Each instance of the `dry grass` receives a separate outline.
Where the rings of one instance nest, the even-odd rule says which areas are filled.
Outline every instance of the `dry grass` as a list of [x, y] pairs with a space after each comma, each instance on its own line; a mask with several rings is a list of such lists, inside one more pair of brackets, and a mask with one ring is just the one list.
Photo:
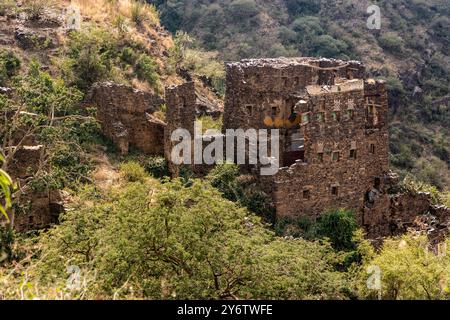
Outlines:
[[160, 26], [159, 16], [155, 7], [140, 1], [132, 0], [74, 0], [73, 3], [80, 8], [82, 16], [87, 17], [92, 20], [97, 22], [110, 23], [112, 26], [119, 16], [131, 21], [137, 9], [142, 20], [142, 25]]

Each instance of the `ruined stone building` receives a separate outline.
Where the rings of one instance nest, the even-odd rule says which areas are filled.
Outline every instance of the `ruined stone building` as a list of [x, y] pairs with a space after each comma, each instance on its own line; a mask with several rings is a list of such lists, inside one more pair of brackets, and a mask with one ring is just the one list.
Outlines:
[[136, 148], [147, 154], [154, 155], [162, 155], [164, 150], [164, 133], [165, 123], [154, 115], [155, 113], [164, 102], [159, 96], [135, 89], [130, 86], [108, 82], [94, 84], [90, 91], [85, 104], [96, 108], [97, 112], [97, 119], [101, 126], [103, 134], [114, 142], [119, 150], [123, 154], [127, 154], [131, 145]]
[[367, 203], [383, 196], [385, 201], [378, 201], [376, 205], [384, 212], [388, 210], [389, 200], [383, 193], [385, 176], [388, 172], [388, 104], [384, 83], [365, 79], [365, 68], [361, 63], [325, 59], [299, 58], [285, 59], [270, 59], [245, 60], [227, 65], [227, 94], [225, 103], [224, 128], [280, 129], [280, 170], [275, 176], [261, 177], [261, 184], [272, 195], [278, 218], [306, 215], [314, 219], [327, 208], [343, 207], [355, 210], [360, 225], [380, 223], [370, 210], [366, 210]]
[[[280, 170], [274, 176], [260, 176], [258, 168], [243, 168], [255, 173], [260, 185], [273, 199], [277, 219], [306, 216], [314, 220], [329, 208], [346, 208], [354, 211], [359, 224], [374, 234], [392, 234], [393, 229], [402, 229], [404, 225], [399, 226], [396, 220], [407, 221], [410, 225], [416, 214], [431, 203], [423, 195], [417, 199], [408, 199], [408, 203], [418, 202], [418, 210], [405, 211], [404, 198], [390, 198], [387, 189], [397, 181], [389, 171], [388, 154], [388, 102], [384, 82], [365, 79], [365, 67], [359, 62], [312, 58], [249, 59], [226, 65], [226, 94], [223, 119], [223, 134], [228, 129], [280, 129], [280, 152], [279, 156]], [[174, 144], [170, 140], [170, 133], [179, 128], [188, 129], [193, 135], [193, 123], [195, 119], [195, 108], [192, 82], [179, 86], [174, 86], [166, 89], [167, 119], [165, 156], [170, 161], [170, 151]], [[190, 165], [194, 172], [204, 172], [206, 166]], [[178, 172], [177, 166], [170, 164], [171, 169], [175, 176]], [[411, 213], [409, 217], [402, 217]]]

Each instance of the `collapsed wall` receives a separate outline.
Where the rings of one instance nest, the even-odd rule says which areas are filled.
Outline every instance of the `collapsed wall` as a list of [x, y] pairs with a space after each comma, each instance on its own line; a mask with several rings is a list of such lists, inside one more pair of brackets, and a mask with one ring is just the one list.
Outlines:
[[145, 153], [151, 155], [164, 155], [164, 129], [166, 124], [155, 116], [155, 113], [164, 102], [160, 97], [146, 92], [135, 89], [131, 86], [107, 82], [94, 84], [85, 101], [85, 106], [95, 106], [97, 109], [97, 119], [101, 126], [103, 134], [114, 142], [122, 154], [127, 154], [130, 146], [135, 147]]
[[[11, 223], [17, 232], [24, 232], [47, 228], [57, 223], [60, 215], [64, 210], [64, 196], [63, 192], [45, 187], [40, 187], [35, 189], [21, 189], [16, 192], [14, 202], [16, 203]], [[15, 182], [20, 188], [25, 180], [26, 181], [42, 168], [43, 162], [41, 159], [42, 155], [43, 146], [39, 145], [21, 146], [15, 152], [14, 160], [9, 164], [8, 171]]]

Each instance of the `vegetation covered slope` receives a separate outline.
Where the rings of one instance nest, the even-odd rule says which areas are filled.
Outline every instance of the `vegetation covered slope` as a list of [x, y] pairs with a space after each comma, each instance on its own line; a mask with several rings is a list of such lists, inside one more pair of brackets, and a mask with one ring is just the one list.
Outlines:
[[[450, 50], [450, 3], [444, 0], [429, 0], [362, 1], [358, 0], [330, 1], [326, 0], [279, 0], [273, 1], [251, 0], [225, 0], [217, 1], [195, 0], [148, 0], [156, 5], [161, 13], [161, 22], [172, 32], [185, 31], [197, 39], [197, 45], [208, 50], [217, 52], [221, 60], [234, 60], [251, 57], [304, 56], [320, 56], [347, 59], [356, 59], [364, 62], [372, 76], [386, 79], [390, 90], [391, 130], [391, 163], [403, 176], [409, 171], [420, 179], [444, 188], [450, 187], [450, 141], [449, 137], [450, 113], [448, 102], [440, 102], [450, 95], [450, 62], [448, 54]], [[368, 30], [366, 23], [369, 16], [366, 11], [371, 4], [380, 5], [382, 21], [380, 30]]]
[[[80, 5], [84, 26], [81, 30], [66, 32], [57, 22], [49, 36], [42, 24], [55, 24], [51, 16], [68, 5], [69, 1], [24, 0], [20, 7], [15, 1], [0, 0], [1, 35], [0, 84], [7, 94], [1, 94], [0, 109], [3, 115], [18, 115], [12, 118], [3, 116], [0, 138], [3, 143], [27, 127], [43, 148], [43, 165], [38, 172], [31, 172], [26, 186], [32, 190], [41, 190], [47, 187], [67, 190], [69, 201], [58, 225], [38, 233], [18, 234], [0, 224], [0, 299], [238, 299], [370, 299], [378, 297], [389, 299], [449, 299], [449, 251], [431, 252], [426, 238], [412, 234], [389, 239], [378, 253], [357, 229], [353, 213], [341, 210], [324, 213], [325, 218], [302, 233], [301, 227], [288, 230], [295, 237], [279, 237], [259, 215], [269, 220], [272, 209], [264, 196], [256, 190], [246, 188], [249, 184], [233, 165], [219, 166], [204, 180], [192, 179], [187, 172], [180, 180], [168, 180], [165, 161], [136, 154], [125, 158], [111, 152], [101, 165], [94, 173], [92, 159], [107, 143], [98, 136], [92, 110], [80, 109], [80, 103], [92, 83], [109, 80], [133, 85], [159, 94], [162, 86], [182, 81], [175, 72], [179, 65], [220, 77], [214, 55], [192, 47], [192, 42], [186, 34], [179, 34], [173, 47], [171, 36], [160, 27], [155, 9], [130, 0], [73, 1]], [[381, 272], [382, 288], [367, 287], [368, 268], [376, 265]], [[27, 39], [19, 48], [12, 39], [17, 27]], [[10, 152], [6, 152], [2, 167], [11, 162]], [[0, 193], [0, 205], [9, 204], [3, 199], [8, 192]], [[9, 187], [10, 180], [0, 179], [1, 186]]]
[[[12, 255], [15, 262], [0, 268], [0, 299], [252, 299], [373, 299], [379, 297], [386, 299], [448, 299], [450, 275], [448, 248], [436, 253], [429, 251], [426, 236], [406, 235], [400, 238], [388, 239], [378, 254], [354, 227], [356, 222], [349, 223], [351, 212], [330, 212], [318, 226], [319, 235], [311, 239], [276, 236], [259, 218], [240, 205], [225, 199], [208, 181], [190, 180], [159, 181], [149, 175], [135, 162], [125, 162], [120, 166], [119, 181], [102, 190], [93, 185], [82, 186], [73, 192], [73, 202], [59, 225], [37, 237], [17, 238]], [[377, 275], [381, 276], [382, 287], [376, 287]], [[222, 168], [218, 168], [211, 180], [216, 180]]]

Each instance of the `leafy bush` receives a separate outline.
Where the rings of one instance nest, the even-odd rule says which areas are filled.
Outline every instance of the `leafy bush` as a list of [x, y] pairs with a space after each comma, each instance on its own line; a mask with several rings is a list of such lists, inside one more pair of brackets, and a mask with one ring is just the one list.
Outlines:
[[254, 183], [247, 185], [242, 181], [239, 180], [240, 174], [239, 166], [231, 163], [218, 164], [208, 175], [207, 179], [213, 187], [219, 190], [225, 199], [235, 202], [261, 217], [267, 222], [273, 223], [275, 218], [275, 210], [272, 201], [269, 196], [257, 187]]
[[331, 58], [336, 57], [341, 57], [347, 53], [348, 45], [344, 42], [340, 40], [335, 39], [329, 35], [322, 35], [313, 39], [311, 45], [311, 49], [315, 55], [320, 56]]
[[240, 204], [263, 219], [263, 221], [273, 224], [275, 223], [275, 218], [276, 212], [271, 198], [264, 192], [258, 189], [255, 184], [248, 188], [244, 188], [243, 193], [239, 201]]
[[40, 19], [44, 12], [44, 11], [49, 4], [48, 1], [40, 0], [25, 0], [24, 7], [24, 11], [28, 14], [28, 18], [31, 20], [36, 20]]
[[258, 14], [259, 11], [257, 3], [253, 0], [233, 0], [230, 4], [228, 8], [230, 16], [231, 17], [233, 21], [240, 22], [244, 20], [244, 19], [248, 19]]
[[137, 0], [132, 4], [131, 11], [131, 19], [137, 26], [141, 26], [145, 21], [149, 22], [155, 25], [159, 25], [159, 14], [155, 6], [151, 4], [147, 4], [144, 0]]
[[318, 14], [321, 8], [320, 2], [313, 0], [286, 0], [286, 5], [290, 15], [295, 16], [299, 15], [312, 14]]
[[358, 226], [353, 212], [342, 209], [328, 211], [322, 214], [317, 221], [316, 230], [317, 235], [321, 237], [326, 237], [330, 239], [331, 243], [336, 250], [352, 250], [356, 247], [353, 241], [353, 236]]
[[127, 46], [123, 48], [120, 54], [120, 57], [121, 61], [129, 65], [134, 65], [137, 59], [137, 55], [133, 48]]
[[212, 129], [220, 131], [222, 128], [222, 118], [215, 119], [211, 116], [200, 116], [197, 121], [201, 122], [202, 124], [202, 128], [204, 134], [207, 130]]
[[153, 177], [158, 178], [168, 177], [171, 175], [170, 174], [167, 161], [164, 157], [151, 157], [145, 160], [145, 170], [150, 173]]
[[321, 238], [326, 238], [330, 239], [333, 248], [340, 251], [350, 251], [355, 250], [355, 244], [353, 240], [354, 234], [358, 228], [353, 212], [342, 209], [326, 211], [315, 221], [306, 216], [285, 218], [277, 220], [275, 227], [276, 233], [280, 236], [289, 236], [297, 238], [301, 237], [309, 240], [313, 240]]
[[144, 4], [139, 0], [133, 2], [131, 9], [131, 18], [134, 23], [139, 26], [142, 24], [145, 19], [145, 17]]
[[0, 224], [0, 266], [5, 263], [12, 258], [13, 252], [12, 247], [14, 243], [14, 235], [13, 231], [9, 228], [3, 226], [3, 224]]
[[378, 40], [381, 47], [382, 47], [388, 51], [395, 54], [401, 54], [404, 50], [404, 43], [402, 38], [401, 38], [397, 35], [393, 33], [386, 33], [381, 36]]
[[[13, 183], [11, 178], [4, 170], [0, 169], [0, 212], [8, 221], [9, 219], [8, 215], [6, 211], [7, 210], [11, 207], [11, 190], [13, 186]], [[0, 164], [3, 164], [4, 159], [2, 155], [0, 153]], [[1, 245], [0, 248], [1, 250]]]
[[82, 90], [86, 90], [94, 83], [98, 81], [106, 80], [112, 77], [111, 73], [113, 64], [113, 59], [117, 54], [117, 48], [116, 39], [110, 33], [103, 29], [99, 28], [89, 28], [79, 31], [70, 32], [68, 44], [69, 65], [73, 74], [71, 77], [73, 82]]
[[222, 193], [223, 197], [231, 201], [235, 202], [239, 200], [241, 191], [238, 185], [236, 180], [240, 174], [239, 168], [237, 165], [230, 163], [225, 163], [223, 164], [216, 165], [214, 169], [208, 174], [208, 179], [213, 187], [217, 189]]
[[125, 163], [120, 164], [119, 169], [122, 176], [126, 181], [131, 182], [144, 182], [146, 177], [147, 177], [147, 174], [144, 168], [138, 163], [134, 161], [130, 161]]
[[275, 231], [278, 236], [282, 237], [286, 237], [303, 238], [308, 240], [312, 240], [317, 238], [316, 231], [316, 223], [309, 218], [305, 216], [299, 217], [289, 217], [277, 219], [275, 226]]
[[136, 62], [135, 70], [138, 77], [139, 78], [146, 81], [150, 84], [158, 88], [159, 83], [158, 66], [154, 59], [149, 56], [145, 54], [141, 54], [138, 58]]
[[445, 193], [444, 196], [444, 205], [449, 208], [450, 208], [450, 191], [447, 191], [446, 195]]
[[67, 86], [63, 80], [58, 78], [52, 78], [50, 73], [40, 71], [40, 65], [35, 61], [31, 61], [28, 67], [28, 75], [17, 78], [15, 86], [19, 94], [20, 99], [23, 104], [27, 106], [27, 110], [31, 112], [36, 112], [40, 114], [47, 115], [53, 110], [54, 116], [65, 116], [69, 114], [78, 114], [82, 111], [78, 108], [78, 104], [83, 99], [83, 94], [75, 88]]
[[195, 39], [186, 33], [181, 31], [178, 31], [175, 36], [174, 41], [174, 45], [170, 50], [169, 60], [171, 71], [173, 72], [181, 68], [184, 68], [197, 74], [203, 75], [211, 79], [212, 84], [217, 91], [222, 94], [224, 93], [225, 75], [223, 64], [218, 58], [220, 52], [212, 51], [207, 52], [199, 48], [195, 43]]
[[115, 187], [106, 195], [100, 195], [92, 188], [79, 191], [79, 205], [64, 215], [60, 225], [54, 228], [40, 240], [42, 259], [35, 266], [36, 272], [27, 279], [35, 285], [24, 288], [24, 294], [32, 292], [36, 286], [57, 287], [66, 283], [66, 265], [79, 265], [86, 287], [79, 294], [86, 298], [94, 299], [102, 297], [162, 299], [226, 299], [230, 298], [265, 299], [280, 298], [291, 299], [345, 298], [342, 288], [346, 286], [346, 281], [342, 273], [335, 271], [333, 267], [336, 257], [329, 245], [299, 240], [274, 239], [272, 235], [256, 217], [221, 197], [218, 191], [200, 181], [195, 181], [191, 187], [185, 187], [181, 181], [177, 180], [158, 186], [140, 183], [128, 183]]
[[407, 193], [416, 194], [420, 192], [429, 193], [433, 204], [442, 204], [443, 200], [442, 195], [436, 187], [423, 182], [419, 181], [411, 175], [407, 175], [399, 185], [397, 192], [403, 192]]
[[0, 53], [0, 84], [2, 84], [13, 76], [16, 75], [17, 71], [20, 69], [21, 63], [19, 59], [10, 51], [5, 50], [1, 50]]
[[[446, 245], [442, 244], [439, 246], [440, 250], [437, 254], [429, 249], [429, 243], [426, 236], [420, 236], [408, 234], [401, 237], [385, 240], [380, 252], [369, 257], [360, 269], [359, 297], [367, 299], [376, 299], [378, 298], [390, 300], [437, 300], [450, 298], [450, 273], [448, 267], [450, 263], [449, 247], [450, 241], [446, 239]], [[367, 272], [368, 267], [374, 267], [379, 268], [381, 279], [381, 286], [380, 290], [371, 290], [367, 288], [367, 280], [369, 276]]]

